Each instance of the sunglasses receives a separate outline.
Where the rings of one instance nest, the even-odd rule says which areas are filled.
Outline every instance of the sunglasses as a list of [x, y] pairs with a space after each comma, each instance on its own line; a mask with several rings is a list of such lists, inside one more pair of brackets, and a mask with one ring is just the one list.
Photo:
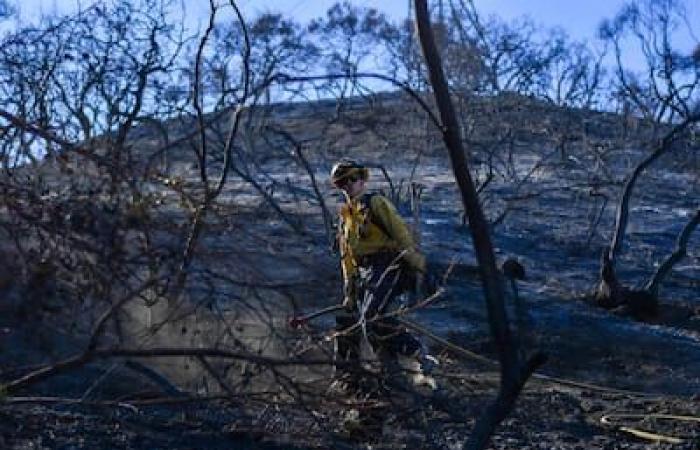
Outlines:
[[350, 177], [345, 178], [340, 180], [335, 183], [336, 188], [342, 188], [348, 185], [349, 184], [354, 183], [360, 179], [359, 177], [350, 176]]

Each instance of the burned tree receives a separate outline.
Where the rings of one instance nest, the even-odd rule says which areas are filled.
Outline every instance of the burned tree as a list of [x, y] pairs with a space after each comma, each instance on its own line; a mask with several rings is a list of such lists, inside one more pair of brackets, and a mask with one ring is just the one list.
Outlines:
[[442, 131], [445, 144], [449, 152], [455, 177], [459, 187], [465, 212], [469, 219], [475, 252], [479, 265], [492, 335], [498, 349], [501, 373], [501, 383], [498, 397], [479, 420], [465, 447], [475, 449], [484, 448], [497, 425], [507, 416], [524, 384], [536, 368], [544, 362], [544, 355], [538, 354], [523, 360], [517, 348], [517, 343], [512, 337], [505, 311], [503, 284], [499, 276], [489, 231], [465, 157], [454, 110], [441, 64], [441, 59], [434, 42], [426, 1], [416, 0], [415, 5], [417, 26], [437, 105], [443, 122]]
[[[616, 267], [624, 242], [630, 217], [630, 206], [637, 182], [644, 173], [665, 155], [675, 151], [679, 153], [691, 144], [688, 132], [696, 127], [700, 119], [700, 68], [691, 55], [684, 55], [672, 47], [672, 34], [682, 21], [683, 11], [681, 3], [673, 1], [661, 2], [641, 2], [630, 4], [621, 11], [614, 21], [604, 23], [600, 30], [603, 35], [614, 46], [617, 63], [617, 82], [626, 102], [645, 126], [651, 128], [647, 149], [648, 153], [626, 178], [619, 200], [611, 243], [601, 256], [601, 278], [595, 297], [598, 305], [608, 308], [626, 306], [634, 316], [649, 317], [658, 312], [658, 288], [663, 278], [670, 270], [671, 265], [679, 260], [684, 251], [684, 245], [695, 226], [697, 220], [694, 214], [678, 238], [680, 253], [666, 261], [648, 284], [641, 290], [627, 288], [618, 278]], [[622, 44], [628, 32], [640, 46], [645, 59], [646, 70], [640, 75], [625, 69], [623, 63]]]

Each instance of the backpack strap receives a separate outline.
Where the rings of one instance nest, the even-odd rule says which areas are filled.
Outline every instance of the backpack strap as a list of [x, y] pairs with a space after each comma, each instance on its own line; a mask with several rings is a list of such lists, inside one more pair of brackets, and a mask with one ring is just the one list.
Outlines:
[[378, 227], [387, 237], [391, 238], [391, 235], [385, 225], [378, 217], [374, 212], [372, 208], [372, 199], [380, 194], [373, 192], [371, 193], [367, 193], [363, 195], [361, 200], [363, 205], [368, 209], [370, 221]]

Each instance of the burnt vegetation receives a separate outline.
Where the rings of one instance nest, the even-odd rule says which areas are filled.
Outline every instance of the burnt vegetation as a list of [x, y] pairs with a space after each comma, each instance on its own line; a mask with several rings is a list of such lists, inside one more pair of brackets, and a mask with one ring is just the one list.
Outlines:
[[[580, 444], [642, 449], [646, 442], [697, 444], [697, 356], [700, 351], [700, 200], [700, 48], [677, 49], [675, 38], [688, 30], [683, 1], [638, 0], [601, 24], [596, 43], [575, 42], [561, 30], [543, 30], [527, 19], [509, 23], [481, 15], [471, 0], [411, 3], [411, 17], [397, 23], [379, 11], [343, 1], [306, 25], [274, 12], [248, 18], [234, 0], [210, 3], [209, 17], [198, 31], [187, 26], [176, 3], [164, 0], [101, 1], [74, 13], [15, 27], [0, 40], [0, 407], [0, 448], [72, 446], [142, 448], [366, 448], [581, 448]], [[324, 315], [292, 329], [289, 319], [339, 303], [342, 293], [335, 243], [336, 197], [327, 182], [328, 168], [345, 155], [372, 166], [371, 185], [394, 201], [410, 225], [438, 282], [437, 291], [411, 300], [395, 314], [402, 324], [420, 334], [440, 358], [436, 391], [385, 378], [373, 354], [355, 371], [377, 387], [378, 396], [368, 399], [331, 392], [333, 358], [330, 319]], [[647, 415], [633, 426], [604, 415], [606, 409], [645, 409]], [[374, 421], [357, 434], [344, 427], [355, 412]], [[0, 1], [0, 17], [9, 22], [16, 12]], [[619, 429], [649, 431], [629, 437]], [[641, 54], [632, 66], [627, 51]]]

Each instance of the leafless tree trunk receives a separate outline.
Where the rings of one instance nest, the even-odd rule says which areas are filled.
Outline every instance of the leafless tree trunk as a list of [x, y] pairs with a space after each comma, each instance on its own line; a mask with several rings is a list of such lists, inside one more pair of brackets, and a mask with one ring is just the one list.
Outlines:
[[[625, 235], [629, 218], [629, 205], [635, 184], [642, 173], [655, 161], [670, 150], [674, 142], [683, 131], [691, 124], [700, 119], [700, 115], [693, 115], [674, 127], [660, 142], [656, 150], [637, 165], [625, 184], [618, 205], [614, 232], [610, 247], [606, 249], [601, 261], [601, 279], [596, 292], [596, 302], [603, 307], [615, 307], [627, 304], [634, 309], [640, 309], [645, 313], [654, 313], [658, 306], [658, 284], [663, 276], [653, 284], [654, 289], [642, 294], [624, 287], [617, 278], [616, 269], [617, 258], [623, 245]], [[678, 258], [674, 258], [665, 262], [672, 265], [677, 262]], [[631, 305], [636, 301], [641, 303], [638, 305]], [[667, 266], [666, 271], [671, 269]]]
[[496, 399], [479, 419], [469, 439], [463, 448], [472, 449], [480, 449], [485, 447], [498, 424], [504, 419], [511, 410], [523, 386], [536, 367], [543, 363], [543, 356], [538, 354], [526, 361], [521, 360], [518, 350], [518, 343], [513, 339], [506, 314], [504, 299], [504, 288], [498, 270], [487, 221], [480, 206], [478, 194], [472, 180], [459, 133], [459, 128], [442, 67], [441, 59], [434, 41], [427, 4], [426, 0], [415, 0], [416, 23], [423, 52], [441, 119], [443, 140], [448, 150], [455, 178], [458, 184], [465, 212], [468, 218], [474, 247], [479, 265], [492, 336], [497, 346], [500, 362], [501, 380], [499, 393]]
[[[616, 265], [623, 246], [630, 214], [630, 205], [636, 185], [643, 173], [686, 138], [689, 131], [700, 119], [697, 97], [700, 86], [700, 73], [693, 64], [684, 63], [676, 50], [672, 48], [671, 41], [674, 31], [674, 19], [685, 15], [681, 4], [639, 0], [622, 9], [615, 21], [603, 23], [602, 34], [614, 47], [616, 59], [616, 75], [625, 108], [633, 106], [642, 117], [647, 127], [653, 127], [655, 135], [665, 129], [663, 136], [656, 142], [648, 155], [638, 163], [627, 179], [620, 195], [611, 243], [602, 256], [600, 270], [600, 280], [595, 293], [597, 305], [608, 308], [626, 306], [633, 315], [643, 316], [656, 315], [658, 308], [658, 286], [665, 275], [680, 258], [680, 253], [667, 260], [642, 290], [628, 289], [617, 277]], [[636, 76], [625, 69], [622, 60], [622, 41], [628, 30], [642, 50], [647, 70], [642, 76]], [[694, 227], [692, 219], [679, 238], [679, 251], [685, 234], [691, 232]]]

